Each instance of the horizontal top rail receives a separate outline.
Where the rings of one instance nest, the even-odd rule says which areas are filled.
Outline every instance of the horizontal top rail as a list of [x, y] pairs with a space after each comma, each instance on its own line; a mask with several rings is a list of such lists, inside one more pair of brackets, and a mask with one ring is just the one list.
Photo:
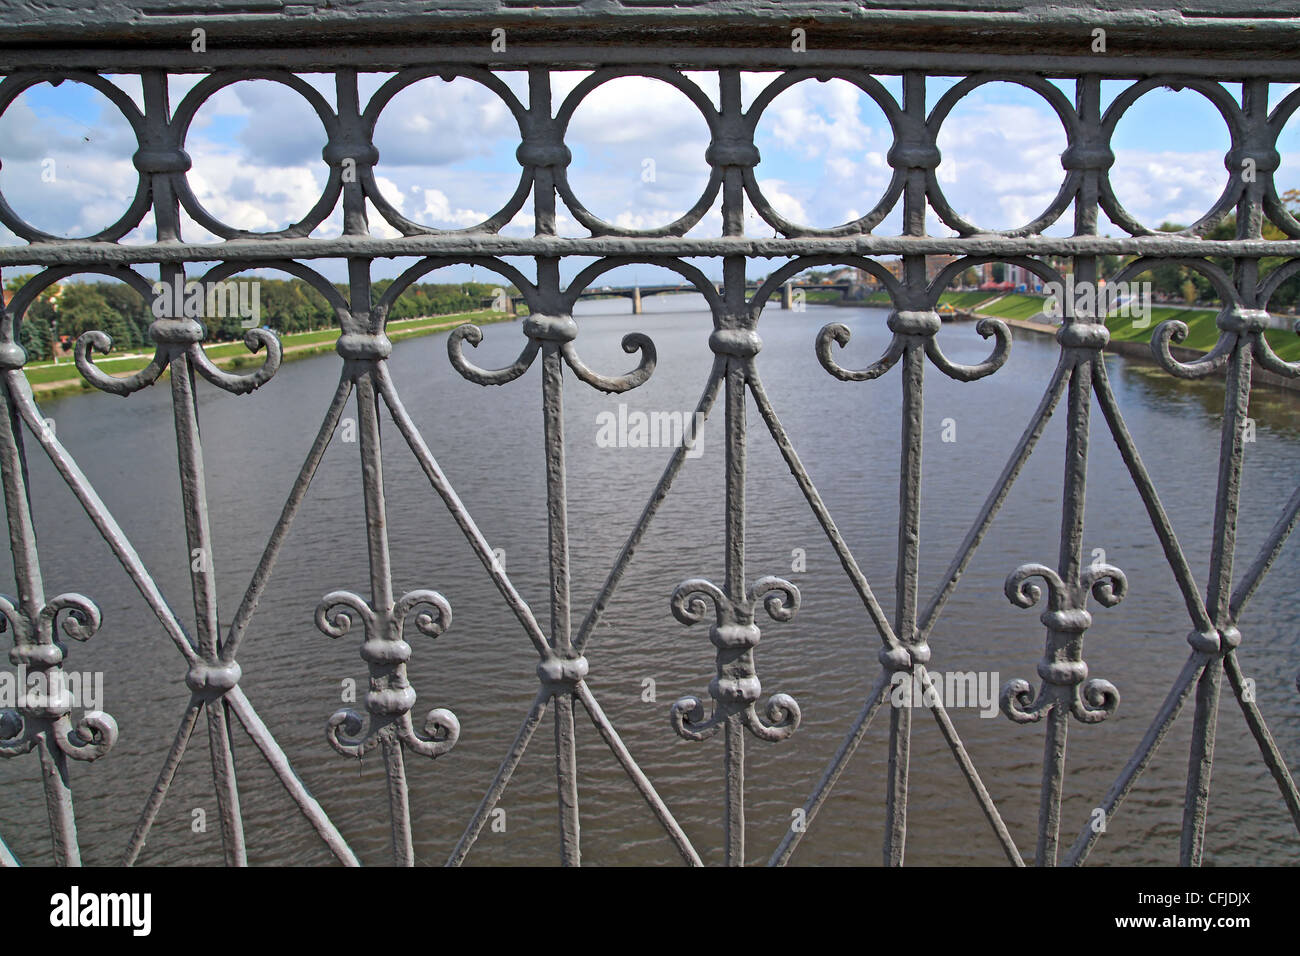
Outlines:
[[80, 46], [122, 41], [161, 46], [197, 26], [216, 31], [246, 47], [319, 43], [323, 39], [362, 38], [370, 42], [409, 38], [412, 27], [435, 29], [439, 45], [480, 44], [485, 27], [504, 27], [525, 42], [622, 42], [634, 36], [638, 45], [765, 47], [794, 25], [824, 29], [808, 47], [850, 49], [864, 45], [912, 50], [1008, 50], [1038, 54], [1060, 53], [1101, 27], [1111, 33], [1117, 47], [1127, 44], [1135, 51], [1175, 51], [1184, 55], [1249, 59], [1287, 54], [1300, 31], [1298, 0], [1203, 0], [1197, 3], [1175, 3], [1170, 0], [1111, 0], [1104, 11], [1075, 0], [804, 0], [778, 3], [760, 0], [464, 0], [435, 5], [415, 0], [69, 0], [54, 4], [37, 0], [12, 0], [0, 7], [0, 44], [55, 43]]
[[479, 233], [452, 233], [388, 238], [353, 236], [333, 238], [251, 238], [209, 243], [180, 242], [127, 244], [85, 240], [42, 242], [0, 248], [0, 265], [85, 266], [167, 262], [256, 261], [326, 258], [432, 256], [461, 258], [471, 256], [744, 256], [764, 258], [816, 256], [964, 255], [969, 256], [1128, 255], [1158, 257], [1232, 256], [1246, 258], [1300, 255], [1300, 240], [1215, 240], [1176, 236], [1098, 237], [1003, 236], [945, 237], [880, 236], [760, 238], [748, 237], [660, 237], [626, 236], [565, 237], [547, 236], [517, 237]]

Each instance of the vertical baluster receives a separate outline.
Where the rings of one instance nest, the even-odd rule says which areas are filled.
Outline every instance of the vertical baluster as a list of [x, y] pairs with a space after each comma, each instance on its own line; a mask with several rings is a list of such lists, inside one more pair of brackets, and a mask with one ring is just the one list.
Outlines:
[[[0, 416], [0, 476], [3, 482], [7, 521], [17, 591], [18, 607], [29, 610], [44, 607], [45, 598], [37, 551], [35, 532], [31, 517], [26, 464], [22, 440], [21, 425], [6, 386], [6, 409]], [[71, 788], [68, 779], [67, 758], [58, 747], [47, 722], [42, 722], [33, 714], [23, 714], [24, 723], [29, 721], [41, 727], [35, 733], [42, 769], [42, 781], [55, 863], [61, 866], [80, 866], [80, 858]], [[8, 627], [14, 638], [15, 652], [19, 654], [29, 635], [20, 633], [20, 622], [14, 621]], [[11, 329], [11, 321], [6, 315], [5, 324]]]
[[[1218, 476], [1207, 601], [1207, 606], [1216, 629], [1226, 628], [1228, 603], [1230, 597], [1243, 450], [1242, 427], [1246, 416], [1250, 390], [1251, 354], [1248, 346], [1238, 337], [1228, 361]], [[1195, 709], [1180, 846], [1180, 865], [1200, 866], [1204, 848], [1204, 830], [1208, 801], [1223, 664], [1221, 654], [1215, 654], [1207, 663], [1196, 684]], [[1219, 641], [1222, 650], [1223, 635], [1220, 629]]]
[[[572, 646], [563, 406], [563, 359], [561, 339], [548, 339], [542, 342], [542, 383], [548, 527], [548, 559], [551, 654], [561, 661], [574, 661], [581, 656]], [[561, 862], [567, 866], [581, 865], [580, 820], [577, 779], [575, 700], [571, 685], [562, 682], [554, 685], [554, 731]], [[541, 163], [533, 168], [535, 235], [555, 235], [556, 196], [554, 167]], [[552, 133], [552, 99], [549, 70], [533, 67], [529, 72], [529, 113], [537, 128], [547, 130], [546, 142], [559, 139]], [[540, 257], [536, 258], [539, 294], [558, 305], [560, 297], [559, 259]]]
[[[563, 416], [563, 358], [560, 340], [547, 339], [542, 342], [542, 382], [548, 529], [548, 561], [550, 608], [550, 641], [554, 655], [563, 661], [573, 661], [579, 656], [572, 647], [566, 476]], [[555, 694], [555, 736], [559, 818], [562, 862], [567, 866], [578, 866], [581, 860], [573, 692], [571, 687], [557, 686]], [[559, 297], [559, 259], [539, 257], [537, 261], [540, 294]]]
[[[670, 603], [675, 617], [687, 626], [702, 621], [712, 603], [716, 620], [709, 637], [715, 648], [716, 676], [708, 688], [715, 705], [707, 718], [702, 700], [692, 696], [677, 700], [669, 717], [678, 736], [699, 742], [723, 731], [724, 811], [723, 818], [725, 863], [729, 866], [745, 865], [745, 732], [771, 743], [788, 738], [800, 723], [800, 707], [786, 694], [773, 695], [761, 718], [755, 706], [762, 692], [753, 653], [761, 635], [753, 620], [759, 603], [776, 621], [789, 621], [797, 611], [800, 596], [793, 584], [775, 577], [764, 577], [747, 588], [745, 553], [747, 438], [746, 405], [748, 388], [758, 387], [754, 359], [762, 344], [755, 327], [759, 315], [746, 298], [746, 257], [730, 255], [723, 259], [722, 301], [714, 304], [714, 330], [708, 342], [715, 355], [715, 372], [724, 378], [725, 478], [724, 588], [698, 577], [679, 584]], [[742, 116], [739, 74], [733, 69], [719, 73], [721, 116], [709, 152], [723, 172], [723, 228], [726, 235], [743, 235], [743, 164], [756, 162], [757, 155]]]
[[[100, 610], [86, 597], [73, 593], [60, 594], [46, 601], [32, 516], [19, 402], [30, 402], [31, 392], [21, 370], [27, 353], [17, 344], [12, 317], [0, 306], [0, 362], [6, 406], [0, 414], [0, 470], [17, 592], [17, 602], [0, 596], [0, 628], [13, 635], [9, 660], [19, 667], [16, 708], [0, 711], [0, 758], [16, 757], [36, 748], [41, 765], [42, 781], [55, 865], [79, 867], [81, 860], [67, 758], [91, 762], [106, 753], [115, 743], [118, 729], [112, 717], [97, 711], [86, 712], [74, 729], [69, 715], [75, 702], [62, 669], [66, 651], [60, 636], [86, 641], [99, 630]], [[7, 849], [2, 855], [12, 861]]]
[[[548, 567], [551, 634], [545, 636], [522, 603], [516, 608], [541, 657], [537, 672], [543, 688], [513, 752], [502, 765], [492, 789], [481, 804], [451, 860], [461, 863], [514, 769], [547, 700], [554, 699], [557, 794], [562, 864], [579, 865], [581, 861], [576, 755], [575, 705], [581, 699], [621, 762], [627, 754], [584, 683], [589, 664], [572, 638], [563, 409], [563, 369], [566, 364], [583, 382], [609, 393], [622, 393], [644, 382], [655, 369], [654, 344], [641, 333], [623, 337], [624, 351], [642, 353], [637, 369], [615, 378], [595, 373], [580, 360], [573, 345], [579, 329], [569, 313], [575, 296], [560, 292], [559, 258], [539, 254], [535, 287], [516, 272], [513, 279], [527, 296], [530, 313], [521, 326], [528, 343], [512, 367], [494, 370], [481, 369], [464, 359], [462, 342], [478, 345], [483, 333], [472, 324], [453, 331], [448, 342], [450, 360], [462, 376], [483, 385], [508, 383], [524, 373], [540, 353], [542, 357], [542, 403], [548, 525]], [[533, 174], [537, 234], [546, 235], [554, 232], [555, 167], [568, 162], [561, 131], [552, 116], [549, 72], [535, 68], [529, 72], [530, 105], [518, 158]], [[518, 599], [475, 529], [472, 534], [483, 561], [513, 603]], [[650, 787], [633, 777], [659, 815], [668, 822], [676, 837], [677, 828]], [[436, 487], [443, 484], [425, 450], [413, 443]], [[452, 503], [448, 488], [443, 490], [445, 500]]]
[[[1099, 350], [1069, 349], [1073, 354], [1068, 384], [1066, 418], [1066, 447], [1058, 574], [1067, 587], [1077, 590], [1082, 562], [1082, 543], [1090, 419], [1092, 362], [1101, 360]], [[1053, 684], [1054, 702], [1049, 714], [1045, 736], [1036, 861], [1037, 866], [1055, 866], [1058, 854], [1061, 805], [1068, 733], [1070, 690]], [[1084, 170], [1082, 192], [1075, 204], [1075, 234], [1095, 234], [1097, 181], [1094, 169]], [[1076, 105], [1087, 136], [1099, 127], [1099, 79], [1090, 77], [1076, 83]], [[1075, 282], [1091, 284], [1095, 290], [1098, 276], [1096, 256], [1075, 256], [1074, 261]], [[1075, 315], [1073, 302], [1065, 308], [1065, 324], [1072, 325], [1104, 321], [1104, 308], [1099, 308], [1101, 315]], [[1059, 656], [1057, 646], [1069, 640], [1069, 634], [1050, 632], [1048, 658]]]
[[[185, 521], [199, 653], [204, 661], [213, 666], [220, 664], [214, 555], [207, 505], [203, 458], [194, 385], [194, 374], [186, 351], [176, 347], [170, 363], [174, 419]], [[247, 861], [232, 745], [230, 719], [226, 702], [218, 697], [207, 702], [208, 734], [224, 854], [228, 866], [245, 866]]]
[[[169, 352], [173, 413], [178, 455], [199, 656], [208, 665], [219, 666], [219, 640], [214, 559], [209, 523], [193, 371], [187, 352], [190, 343], [199, 341], [201, 330], [195, 322], [177, 316], [166, 319], [165, 343], [155, 331], [155, 340]], [[246, 865], [246, 854], [227, 708], [220, 696], [205, 695], [210, 753], [226, 865]], [[142, 75], [146, 120], [152, 146], [181, 150], [170, 127], [171, 113], [165, 72], [149, 70]], [[180, 241], [180, 205], [168, 172], [158, 170], [151, 177], [154, 215], [158, 241]], [[169, 288], [184, 284], [184, 268], [176, 264], [161, 264], [160, 281]]]
[[[371, 592], [370, 605], [379, 619], [392, 615], [394, 604], [384, 493], [378, 393], [372, 365], [384, 358], [353, 360], [358, 420], [358, 438], [361, 466]], [[410, 819], [409, 796], [401, 741], [391, 733], [381, 733], [389, 803], [393, 859], [396, 866], [414, 866], [414, 850]], [[362, 128], [356, 69], [341, 69], [336, 75], [336, 95], [340, 120], [340, 140], [337, 149], [358, 164], [375, 162]], [[348, 262], [350, 312], [355, 331], [362, 335], [381, 335], [383, 328], [361, 328], [371, 317], [370, 261], [364, 259], [350, 258]], [[366, 203], [359, 175], [343, 183], [344, 230], [347, 235], [368, 235]], [[382, 691], [388, 684], [389, 676], [375, 677], [372, 668], [371, 691]], [[354, 329], [341, 330], [345, 335]]]
[[[902, 408], [899, 510], [896, 581], [895, 634], [910, 652], [916, 633], [920, 506], [920, 490], [923, 413], [924, 337], [906, 335], [906, 346], [902, 361]], [[884, 860], [887, 866], [902, 866], [905, 852], [911, 724], [911, 712], [909, 707], [891, 707]], [[903, 234], [922, 237], [925, 233], [926, 199], [925, 170], [911, 167], [907, 174], [903, 197]], [[925, 126], [925, 79], [922, 74], [907, 71], [903, 78], [903, 110], [914, 129]], [[904, 284], [909, 298], [922, 301], [927, 287], [925, 256], [903, 256]], [[910, 307], [910, 303], [897, 303], [899, 308]], [[920, 662], [913, 658], [911, 668]]]
[[[746, 585], [744, 553], [745, 546], [746, 393], [745, 360], [739, 356], [726, 356], [724, 404], [726, 509], [725, 526], [725, 593], [736, 605], [744, 605]], [[724, 829], [725, 860], [728, 866], [745, 865], [745, 727], [742, 713], [736, 712], [727, 716], [724, 733], [724, 765], [725, 787]], [[729, 164], [723, 168], [722, 211], [724, 236], [744, 235], [743, 167]], [[742, 257], [726, 257], [724, 261], [724, 301], [727, 312], [740, 316], [744, 311], [746, 260]], [[723, 117], [740, 117], [742, 108], [740, 75], [738, 70], [719, 70], [719, 101]]]
[[[1067, 589], [1078, 590], [1080, 577], [1091, 398], [1091, 355], [1081, 349], [1076, 351], [1067, 395], [1066, 444], [1058, 574]], [[1071, 687], [1052, 684], [1053, 703], [1050, 709], [1045, 737], [1036, 862], [1039, 866], [1055, 865], [1058, 851], [1061, 801], [1064, 779]], [[1060, 659], [1061, 645], [1072, 639], [1070, 633], [1052, 630], [1049, 634], [1048, 660]], [[1081, 257], [1075, 261], [1086, 277], [1090, 270], [1095, 276], [1095, 258]], [[1070, 322], [1086, 322], [1087, 317], [1073, 317]]]
[[[724, 395], [726, 444], [725, 467], [725, 593], [735, 605], [744, 605], [746, 589], [745, 557], [746, 403], [745, 359], [730, 354], [727, 358]], [[744, 791], [745, 760], [744, 715], [740, 711], [727, 715], [724, 740], [724, 765], [726, 784], [726, 808], [724, 831], [727, 865], [743, 867], [745, 860], [745, 824]], [[740, 257], [728, 257], [724, 262], [724, 298], [728, 311], [743, 314], [745, 260]], [[742, 615], [738, 623], [751, 624]]]
[[[556, 196], [554, 167], [548, 164], [541, 164], [533, 167], [533, 192], [535, 236], [553, 236], [556, 232]], [[531, 67], [528, 72], [529, 86], [529, 115], [536, 128], [550, 128], [552, 120], [552, 99], [549, 70], [543, 67]]]
[[[1238, 329], [1227, 366], [1216, 501], [1206, 605], [1218, 635], [1219, 650], [1207, 663], [1196, 684], [1194, 722], [1180, 844], [1180, 865], [1200, 866], [1204, 851], [1204, 832], [1209, 796], [1224, 655], [1231, 653], [1236, 642], [1228, 638], [1229, 632], [1239, 641], [1229, 607], [1231, 596], [1241, 478], [1245, 450], [1243, 431], [1248, 413], [1251, 386], [1252, 352], [1249, 338]], [[1266, 177], [1246, 179], [1236, 210], [1237, 239], [1259, 239], [1262, 234], [1262, 199]], [[1253, 80], [1243, 83], [1243, 106], [1251, 134], [1265, 126], [1268, 107], [1268, 81]], [[1242, 309], [1256, 309], [1259, 266], [1257, 258], [1234, 259], [1234, 278]], [[1225, 315], [1220, 313], [1220, 329]]]
[[[743, 236], [745, 208], [744, 201], [744, 167], [733, 163], [723, 166], [722, 206], [723, 236]], [[719, 93], [720, 113], [726, 126], [730, 129], [743, 129], [741, 122], [742, 106], [740, 70], [722, 68], [719, 72]], [[752, 135], [749, 139], [752, 146]]]
[[[379, 615], [392, 614], [393, 598], [382, 470], [381, 438], [374, 381], [370, 373], [362, 373], [356, 380], [356, 396], [358, 412], [358, 430], [371, 583], [371, 605]], [[413, 866], [414, 856], [406, 779], [401, 744], [393, 736], [384, 734], [382, 743], [389, 797], [394, 863], [400, 866]]]
[[399, 600], [394, 597], [384, 486], [380, 406], [385, 401], [397, 413], [396, 398], [384, 364], [393, 347], [384, 332], [384, 308], [370, 308], [370, 259], [349, 259], [351, 309], [340, 307], [342, 328], [336, 349], [344, 359], [343, 377], [355, 386], [371, 597], [367, 600], [349, 590], [327, 593], [315, 612], [316, 627], [334, 639], [348, 633], [355, 614], [365, 623], [361, 656], [368, 666], [369, 688], [365, 701], [368, 718], [347, 708], [336, 712], [327, 724], [327, 740], [338, 753], [359, 758], [379, 746], [384, 757], [394, 864], [413, 867], [415, 859], [404, 749], [434, 759], [452, 750], [461, 730], [456, 715], [440, 707], [426, 713], [423, 732], [414, 727], [411, 716], [417, 697], [406, 670], [413, 649], [403, 638], [404, 620], [415, 611], [417, 628], [427, 636], [438, 637], [451, 623], [451, 606], [439, 593], [423, 589], [407, 592]]

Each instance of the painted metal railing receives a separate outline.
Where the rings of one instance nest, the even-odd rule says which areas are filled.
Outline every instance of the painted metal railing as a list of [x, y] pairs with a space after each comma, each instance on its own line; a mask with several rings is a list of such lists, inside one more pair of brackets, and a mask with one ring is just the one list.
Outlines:
[[[87, 240], [64, 240], [35, 229], [0, 200], [0, 220], [27, 244], [0, 249], [0, 265], [43, 265], [2, 312], [0, 357], [8, 415], [0, 416], [0, 463], [17, 590], [0, 605], [16, 664], [53, 675], [69, 653], [60, 636], [89, 640], [101, 622], [91, 597], [44, 594], [29, 497], [24, 430], [51, 461], [143, 596], [188, 669], [174, 739], [121, 856], [135, 862], [204, 716], [226, 863], [247, 862], [230, 727], [241, 724], [290, 796], [340, 862], [359, 862], [241, 690], [238, 654], [283, 544], [352, 395], [357, 399], [369, 591], [329, 590], [315, 614], [320, 631], [339, 638], [357, 625], [370, 678], [365, 715], [343, 709], [328, 720], [327, 740], [341, 755], [383, 751], [396, 864], [414, 863], [405, 759], [446, 755], [461, 731], [449, 710], [413, 714], [408, 627], [433, 638], [450, 622], [453, 603], [434, 589], [394, 595], [384, 489], [380, 420], [389, 417], [537, 653], [538, 693], [448, 863], [465, 861], [547, 713], [554, 719], [561, 862], [581, 861], [577, 737], [588, 718], [688, 864], [702, 858], [620, 736], [587, 682], [589, 642], [690, 449], [676, 448], [593, 602], [573, 626], [562, 401], [567, 387], [625, 393], [655, 372], [655, 344], [641, 333], [623, 339], [637, 367], [610, 377], [583, 363], [572, 305], [604, 272], [633, 262], [664, 266], [698, 288], [713, 313], [712, 364], [695, 411], [709, 417], [720, 400], [726, 451], [724, 580], [686, 579], [666, 607], [685, 626], [707, 621], [718, 661], [707, 704], [690, 696], [671, 706], [671, 726], [690, 741], [722, 736], [726, 862], [744, 863], [746, 737], [777, 744], [797, 731], [801, 707], [784, 693], [763, 700], [756, 649], [761, 609], [777, 631], [800, 607], [795, 585], [745, 565], [747, 444], [772, 439], [838, 557], [879, 643], [880, 671], [840, 747], [769, 862], [789, 863], [902, 672], [928, 686], [934, 626], [1049, 421], [1062, 405], [1068, 433], [1059, 555], [1054, 565], [1027, 563], [1006, 578], [1006, 597], [1024, 609], [1043, 601], [1046, 639], [1038, 689], [1019, 679], [1004, 688], [1001, 708], [1012, 721], [1045, 724], [1036, 863], [1083, 863], [1099, 835], [1092, 822], [1060, 819], [1068, 728], [1103, 721], [1119, 706], [1115, 685], [1087, 675], [1088, 601], [1114, 608], [1126, 594], [1122, 569], [1083, 563], [1084, 477], [1093, 440], [1114, 442], [1144, 505], [1189, 616], [1188, 657], [1137, 748], [1097, 804], [1108, 818], [1118, 811], [1190, 697], [1195, 699], [1179, 862], [1200, 863], [1223, 675], [1298, 827], [1300, 793], [1237, 664], [1240, 617], [1300, 516], [1300, 489], [1290, 497], [1260, 552], [1240, 573], [1234, 545], [1252, 365], [1294, 379], [1300, 367], [1280, 360], [1263, 337], [1270, 294], [1300, 267], [1300, 228], [1273, 186], [1279, 130], [1300, 104], [1299, 90], [1268, 111], [1270, 85], [1300, 80], [1271, 62], [1063, 57], [1049, 73], [1075, 81], [1076, 101], [1027, 65], [996, 69], [980, 57], [873, 54], [870, 72], [811, 52], [801, 66], [771, 65], [760, 52], [690, 51], [678, 59], [717, 76], [717, 106], [696, 76], [634, 51], [608, 52], [558, 105], [551, 96], [556, 53], [520, 48], [507, 68], [527, 71], [526, 103], [490, 68], [453, 49], [360, 50], [332, 68], [337, 107], [296, 74], [328, 53], [285, 54], [283, 71], [236, 47], [220, 53], [178, 105], [168, 102], [168, 71], [182, 68], [176, 54], [142, 51], [125, 65], [97, 52], [32, 53], [0, 83], [0, 111], [37, 82], [71, 80], [101, 91], [122, 113], [138, 139], [139, 190], [121, 220]], [[169, 604], [125, 533], [41, 414], [25, 375], [19, 328], [39, 293], [72, 274], [105, 274], [152, 296], [140, 266], [156, 265], [165, 284], [188, 280], [187, 262], [221, 261], [201, 279], [215, 282], [249, 269], [276, 269], [310, 283], [338, 313], [340, 382], [235, 615], [219, 628], [214, 561], [193, 564], [193, 620]], [[1007, 324], [988, 317], [977, 328], [993, 345], [984, 362], [956, 365], [940, 347], [939, 293], [964, 270], [992, 261], [1016, 264], [1050, 282], [1063, 279], [1045, 257], [1069, 258], [1075, 282], [1098, 281], [1101, 255], [1128, 257], [1115, 282], [1172, 261], [1205, 275], [1223, 303], [1218, 344], [1205, 358], [1184, 363], [1170, 353], [1187, 328], [1171, 321], [1154, 330], [1152, 353], [1170, 375], [1188, 379], [1226, 372], [1211, 568], [1201, 589], [1118, 406], [1101, 355], [1109, 334], [1102, 320], [1066, 301], [1057, 369], [977, 517], [927, 602], [918, 563], [925, 366], [962, 383], [998, 373], [1012, 348]], [[482, 369], [468, 357], [485, 333], [465, 325], [448, 338], [450, 363], [472, 383], [506, 386], [540, 361], [549, 546], [549, 618], [523, 600], [404, 407], [388, 363], [387, 313], [398, 295], [417, 280], [455, 263], [474, 263], [517, 287], [529, 306], [519, 358], [502, 369]], [[830, 264], [857, 267], [879, 280], [892, 299], [889, 348], [868, 368], [847, 369], [836, 358], [850, 331], [831, 323], [810, 343], [828, 374], [852, 383], [897, 374], [903, 400], [896, 602], [891, 614], [879, 603], [762, 385], [760, 318], [771, 297], [806, 268]], [[499, 97], [519, 124], [519, 185], [502, 209], [470, 229], [438, 231], [404, 218], [379, 192], [373, 130], [395, 94], [428, 77], [469, 78]], [[708, 183], [696, 204], [675, 223], [645, 232], [617, 227], [587, 211], [568, 177], [567, 125], [582, 100], [612, 78], [652, 76], [685, 93], [709, 126]], [[330, 173], [322, 196], [303, 221], [257, 236], [226, 225], [203, 208], [187, 180], [186, 136], [198, 108], [226, 85], [256, 77], [300, 93], [325, 125]], [[837, 77], [878, 103], [893, 131], [892, 181], [869, 214], [835, 228], [815, 229], [783, 219], [759, 189], [754, 129], [774, 97], [798, 81]], [[1060, 192], [1041, 215], [1015, 230], [989, 231], [955, 213], [936, 174], [939, 130], [959, 100], [991, 81], [1014, 82], [1044, 98], [1067, 133]], [[1165, 85], [1194, 89], [1216, 106], [1231, 133], [1230, 183], [1203, 219], [1179, 234], [1155, 233], [1124, 210], [1110, 183], [1111, 133], [1138, 95]], [[94, 364], [112, 345], [101, 331], [80, 337], [76, 365], [92, 386], [123, 397], [153, 386], [168, 369], [189, 550], [213, 552], [195, 393], [209, 386], [235, 395], [274, 385], [282, 350], [275, 335], [254, 329], [244, 341], [266, 358], [254, 372], [223, 372], [205, 355], [203, 324], [172, 309], [150, 327], [156, 355], [145, 370], [117, 379]], [[38, 752], [56, 860], [80, 862], [67, 761], [111, 760], [118, 727], [107, 713], [74, 714], [65, 694], [0, 713], [0, 756]], [[907, 828], [911, 708], [890, 706], [885, 863], [902, 864]], [[1009, 862], [1026, 863], [938, 695], [925, 701]], [[371, 288], [377, 257], [422, 256], [378, 297]], [[751, 294], [744, 280], [750, 258], [792, 257]], [[309, 263], [346, 258], [349, 290], [344, 296]], [[397, 69], [366, 104], [358, 96], [358, 70]], [[769, 83], [747, 109], [742, 108], [741, 69], [767, 71]], [[142, 109], [103, 73], [137, 71], [144, 90]], [[500, 232], [530, 201], [536, 236], [515, 238]], [[194, 245], [181, 234], [182, 211], [225, 243]], [[556, 236], [557, 197], [591, 236]], [[956, 73], [963, 78], [926, 111], [927, 79]], [[745, 202], [779, 234], [772, 239], [745, 236]], [[685, 237], [720, 202], [722, 236]], [[597, 257], [567, 286], [560, 282], [562, 258]], [[901, 204], [902, 236], [876, 236], [871, 231]], [[1131, 83], [1103, 113], [1100, 83], [1110, 77]], [[1235, 212], [1237, 238], [1212, 242], [1201, 237]], [[341, 237], [309, 237], [342, 204]], [[152, 212], [155, 242], [120, 242]], [[958, 234], [948, 239], [924, 235], [928, 209]], [[366, 202], [401, 236], [370, 235]], [[721, 260], [721, 290], [688, 258]], [[1072, 207], [1073, 235], [1043, 236]], [[930, 280], [926, 255], [959, 257]], [[872, 73], [901, 75], [901, 102]], [[1099, 211], [1128, 235], [1098, 237]], [[532, 278], [505, 261], [510, 255], [534, 259]], [[883, 255], [902, 256], [901, 278], [879, 264]], [[1264, 256], [1289, 258], [1261, 281]], [[762, 427], [750, 429], [746, 396], [755, 401]], [[1262, 239], [1266, 219], [1289, 238]], [[0, 842], [0, 863], [17, 862]], [[1232, 257], [1231, 273], [1210, 258]]]

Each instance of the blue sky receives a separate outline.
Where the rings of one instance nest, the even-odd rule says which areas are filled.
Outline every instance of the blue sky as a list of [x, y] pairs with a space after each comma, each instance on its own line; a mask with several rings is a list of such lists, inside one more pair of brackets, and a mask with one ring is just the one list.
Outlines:
[[[379, 184], [386, 198], [410, 219], [439, 228], [463, 228], [484, 219], [502, 206], [518, 184], [517, 125], [500, 98], [474, 81], [433, 78], [400, 92], [381, 116], [376, 132]], [[697, 110], [679, 91], [651, 78], [623, 78], [599, 87], [576, 109], [569, 131], [571, 185], [588, 210], [623, 227], [644, 228], [669, 223], [696, 202], [707, 179], [707, 129]], [[89, 235], [117, 219], [135, 191], [134, 136], [114, 105], [86, 86], [68, 81], [57, 88], [42, 83], [20, 96], [0, 118], [0, 186], [11, 205], [36, 226], [62, 236]], [[189, 182], [208, 212], [237, 227], [259, 231], [281, 229], [314, 206], [327, 177], [321, 123], [302, 97], [277, 83], [247, 80], [224, 90], [199, 109], [186, 145], [194, 161]], [[763, 159], [755, 170], [761, 189], [778, 212], [795, 222], [826, 227], [857, 218], [874, 208], [891, 176], [885, 157], [892, 140], [882, 111], [866, 94], [844, 81], [803, 81], [780, 94], [762, 115], [756, 139]], [[1057, 158], [1066, 141], [1059, 120], [1041, 96], [1012, 83], [984, 85], [954, 107], [939, 136], [944, 160], [936, 174], [955, 211], [986, 228], [1008, 228], [1033, 219], [1054, 197], [1064, 174]], [[1216, 108], [1197, 92], [1159, 90], [1142, 97], [1120, 121], [1113, 143], [1117, 159], [1111, 178], [1121, 202], [1141, 221], [1153, 227], [1166, 220], [1189, 223], [1210, 207], [1228, 179], [1222, 158], [1230, 140]], [[1300, 123], [1290, 122], [1281, 139], [1280, 190], [1300, 185]], [[586, 74], [555, 74], [555, 108]], [[721, 226], [717, 202], [690, 235], [717, 236]], [[519, 236], [533, 233], [528, 203], [503, 232]], [[746, 107], [772, 78], [754, 73], [743, 78]], [[958, 80], [934, 77], [927, 83], [930, 108]], [[611, 277], [658, 282], [659, 270], [647, 265]], [[559, 226], [562, 235], [587, 235], [561, 204]], [[173, 77], [172, 100], [176, 105], [199, 76]], [[363, 102], [389, 77], [388, 73], [362, 77]], [[689, 74], [716, 104], [716, 75]], [[321, 76], [306, 78], [333, 105], [332, 79]], [[119, 76], [114, 82], [140, 103], [139, 79]], [[186, 217], [185, 236], [197, 242], [215, 238]], [[337, 209], [315, 235], [338, 235], [342, 216]], [[897, 234], [901, 215], [896, 208], [874, 232]], [[505, 73], [506, 84], [526, 101], [525, 76]], [[370, 225], [377, 236], [398, 234], [373, 210]], [[746, 227], [755, 235], [772, 235], [772, 229], [751, 212]], [[377, 262], [375, 275], [397, 274], [406, 260]], [[149, 241], [153, 224], [149, 217], [126, 241]], [[1073, 223], [1069, 210], [1047, 233], [1068, 235]], [[1103, 87], [1103, 107], [1127, 85], [1109, 81]], [[342, 263], [328, 262], [319, 266], [332, 279], [343, 278]], [[881, 76], [885, 89], [900, 98], [900, 80]], [[949, 228], [931, 215], [929, 232], [949, 236]], [[1292, 88], [1275, 84], [1270, 97], [1273, 106]], [[469, 277], [468, 270], [440, 272], [447, 282]], [[0, 243], [20, 242], [0, 226]], [[1072, 101], [1073, 81], [1056, 82]], [[1102, 232], [1122, 233], [1103, 218]], [[754, 272], [765, 272], [776, 264], [755, 263]]]

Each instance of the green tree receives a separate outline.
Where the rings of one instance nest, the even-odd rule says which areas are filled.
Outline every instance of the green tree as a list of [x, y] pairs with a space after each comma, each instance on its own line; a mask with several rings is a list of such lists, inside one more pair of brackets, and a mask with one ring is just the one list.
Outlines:
[[57, 302], [57, 311], [60, 333], [76, 337], [87, 331], [100, 330], [109, 331], [108, 326], [115, 323], [121, 333], [125, 327], [122, 322], [122, 316], [113, 309], [98, 288], [91, 284], [70, 282], [64, 285], [63, 291]]
[[[49, 360], [53, 351], [53, 338], [51, 326], [54, 316], [53, 299], [60, 289], [55, 285], [43, 291], [28, 308], [25, 315], [21, 317], [18, 333], [20, 343], [27, 352], [30, 361]], [[4, 291], [15, 294], [20, 291], [34, 276], [28, 272], [11, 277], [4, 282]]]
[[121, 348], [138, 348], [150, 345], [148, 329], [154, 318], [150, 304], [134, 289], [122, 282], [107, 281], [93, 284], [95, 288], [104, 298], [110, 308], [124, 320], [120, 328], [123, 337], [119, 339], [115, 338]]
[[38, 318], [33, 318], [29, 309], [28, 314], [21, 323], [19, 330], [19, 342], [27, 352], [29, 361], [46, 361], [50, 359], [53, 351], [53, 341], [51, 325], [49, 321]]

